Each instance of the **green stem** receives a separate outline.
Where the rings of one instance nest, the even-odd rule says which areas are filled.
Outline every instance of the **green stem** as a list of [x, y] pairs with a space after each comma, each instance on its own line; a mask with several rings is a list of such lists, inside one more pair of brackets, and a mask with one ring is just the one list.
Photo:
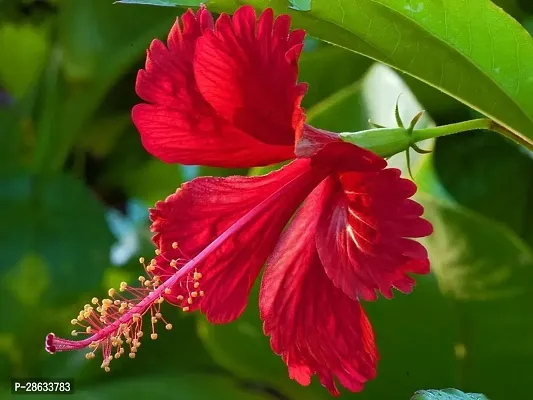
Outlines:
[[480, 129], [485, 129], [493, 131], [502, 135], [516, 142], [529, 150], [533, 151], [533, 143], [517, 135], [491, 120], [486, 118], [482, 118], [473, 120], [447, 125], [417, 130], [414, 130], [412, 136], [414, 143], [431, 138], [445, 136], [461, 132]]
[[477, 119], [463, 122], [440, 126], [415, 130], [412, 133], [412, 142], [416, 143], [425, 140], [433, 138], [451, 135], [457, 133], [473, 130], [482, 129], [489, 129], [493, 123], [490, 119], [480, 118], [482, 119]]
[[517, 135], [491, 120], [486, 118], [481, 118], [473, 120], [441, 126], [413, 130], [402, 128], [380, 128], [352, 133], [340, 133], [341, 139], [372, 151], [377, 154], [386, 158], [406, 150], [410, 147], [415, 147], [416, 143], [429, 139], [445, 136], [467, 131], [483, 129], [494, 131], [518, 143], [533, 152], [533, 143]]

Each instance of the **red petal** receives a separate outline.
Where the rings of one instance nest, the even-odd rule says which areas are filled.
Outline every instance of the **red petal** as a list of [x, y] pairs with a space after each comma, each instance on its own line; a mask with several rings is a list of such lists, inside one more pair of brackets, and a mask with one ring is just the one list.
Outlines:
[[[211, 322], [228, 322], [238, 317], [245, 308], [249, 291], [268, 256], [273, 250], [286, 223], [310, 191], [324, 178], [310, 169], [308, 160], [298, 160], [277, 171], [260, 177], [198, 178], [185, 184], [163, 202], [157, 203], [156, 208], [151, 210], [152, 230], [156, 233], [153, 239], [162, 254], [156, 263], [164, 269], [156, 271], [157, 275], [164, 275], [163, 280], [173, 273], [168, 260], [192, 259], [213, 242], [220, 239], [220, 235], [230, 229], [234, 232], [215, 249], [205, 256], [199, 264], [198, 271], [202, 273], [201, 288], [206, 296], [194, 303], [191, 308], [199, 306]], [[188, 296], [186, 283], [182, 283], [182, 287], [174, 287], [172, 293], [167, 296], [167, 300], [182, 305], [187, 305], [176, 300], [177, 295]], [[173, 242], [177, 243], [179, 249], [173, 248]]]
[[195, 74], [199, 89], [203, 96], [221, 116], [239, 128], [265, 143], [290, 146], [294, 146], [295, 128], [300, 126], [304, 118], [300, 106], [300, 102], [307, 89], [307, 84], [297, 84], [298, 67], [297, 63], [303, 44], [304, 32], [300, 30], [289, 32], [290, 17], [286, 15], [279, 16], [274, 22], [272, 9], [265, 9], [257, 23], [254, 9], [249, 6], [243, 6], [236, 11], [232, 19], [226, 14], [222, 14], [216, 22], [215, 32], [207, 32], [198, 42], [198, 49], [195, 59]]
[[308, 198], [283, 236], [268, 264], [262, 283], [260, 298], [260, 309], [266, 335], [271, 335], [271, 344], [274, 351], [281, 355], [289, 370], [290, 377], [303, 385], [308, 385], [313, 374], [317, 374], [320, 381], [333, 395], [340, 395], [334, 383], [334, 377], [346, 388], [355, 392], [361, 391], [366, 381], [375, 377], [378, 355], [371, 325], [360, 303], [349, 298], [328, 279], [317, 253], [315, 235], [320, 214], [323, 192], [327, 189], [323, 182]]
[[319, 223], [317, 234], [317, 246], [319, 255], [327, 274], [336, 286], [341, 288], [347, 295], [354, 299], [375, 300], [379, 291], [387, 298], [393, 297], [392, 287], [409, 294], [416, 282], [407, 274], [424, 274], [429, 272], [429, 262], [426, 250], [421, 244], [408, 238], [429, 236], [432, 232], [432, 225], [420, 217], [423, 212], [423, 207], [409, 198], [416, 192], [416, 185], [409, 180], [400, 178], [400, 171], [396, 169], [385, 169], [378, 172], [368, 173], [347, 172], [340, 175], [340, 179], [332, 177], [327, 180], [327, 188], [324, 192], [324, 210]]
[[193, 70], [193, 60], [197, 47], [197, 39], [213, 28], [213, 20], [210, 14], [205, 8], [201, 8], [195, 16], [190, 9], [181, 18], [183, 29], [178, 18], [168, 36], [167, 47], [159, 40], [153, 41], [148, 52], [145, 69], [138, 72], [136, 90], [138, 95], [149, 104], [138, 104], [132, 110], [133, 121], [141, 135], [142, 142], [147, 151], [166, 162], [178, 162], [184, 164], [197, 164], [227, 167], [245, 167], [270, 164], [289, 159], [294, 157], [292, 146], [282, 146], [263, 143], [223, 118], [209, 105], [199, 92]]

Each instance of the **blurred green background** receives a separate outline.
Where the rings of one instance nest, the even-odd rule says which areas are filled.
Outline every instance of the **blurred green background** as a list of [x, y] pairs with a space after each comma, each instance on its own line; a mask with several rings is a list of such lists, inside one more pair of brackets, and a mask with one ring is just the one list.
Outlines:
[[[139, 273], [138, 257], [153, 254], [146, 209], [175, 190], [183, 182], [200, 175], [258, 174], [269, 169], [229, 170], [164, 164], [145, 153], [130, 118], [130, 109], [138, 100], [134, 91], [136, 71], [143, 66], [145, 51], [153, 37], [164, 38], [180, 9], [112, 4], [112, 0], [0, 0], [0, 397], [9, 397], [10, 377], [67, 377], [76, 379], [77, 399], [109, 399], [123, 396], [134, 399], [328, 399], [329, 394], [315, 382], [305, 389], [288, 379], [285, 364], [269, 349], [268, 338], [263, 336], [257, 308], [257, 290], [252, 294], [247, 312], [237, 322], [222, 326], [208, 325], [201, 315], [187, 315], [169, 306], [165, 314], [175, 327], [171, 332], [161, 332], [157, 341], [146, 341], [135, 360], [114, 360], [111, 373], [102, 372], [97, 360], [87, 361], [82, 353], [46, 354], [42, 340], [49, 331], [67, 337], [71, 329], [69, 322], [88, 299], [123, 280], [134, 280]], [[413, 170], [427, 217], [434, 224], [435, 234], [427, 240], [434, 273], [419, 279], [414, 293], [365, 305], [375, 329], [381, 356], [377, 377], [362, 393], [342, 395], [348, 399], [409, 399], [416, 389], [454, 387], [465, 391], [485, 393], [491, 399], [530, 398], [533, 389], [533, 155], [491, 132], [472, 132], [423, 144], [435, 150], [430, 156], [414, 157]], [[477, 117], [469, 108], [423, 84], [355, 54], [308, 38], [300, 64], [300, 80], [310, 82], [310, 91], [303, 101], [311, 125], [339, 132], [367, 129], [369, 119], [392, 127], [394, 104], [399, 93], [401, 112], [406, 122], [422, 108], [428, 111], [422, 124], [445, 124]], [[533, 4], [528, 0], [502, 0], [496, 2], [526, 27], [533, 28]], [[402, 154], [391, 159], [391, 165], [406, 169]]]

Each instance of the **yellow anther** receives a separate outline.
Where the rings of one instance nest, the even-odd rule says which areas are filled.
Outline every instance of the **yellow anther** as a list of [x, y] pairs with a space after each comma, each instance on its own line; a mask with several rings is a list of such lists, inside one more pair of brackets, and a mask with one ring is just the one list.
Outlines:
[[165, 327], [167, 330], [171, 330], [172, 328], [172, 324], [169, 323], [165, 325]]
[[87, 311], [81, 316], [86, 319], [87, 319], [91, 316], [91, 312]]
[[139, 321], [140, 317], [141, 319], [141, 314], [139, 313], [134, 313], [133, 316], [133, 321], [135, 322]]
[[171, 289], [169, 288], [165, 288], [164, 293], [168, 295], [171, 294]]
[[143, 276], [139, 276], [138, 279], [141, 283], [145, 281], [147, 279]]
[[178, 243], [177, 242], [173, 242], [172, 244], [172, 248], [174, 249], [178, 249]]
[[133, 346], [130, 350], [132, 353], [136, 353], [137, 351], [137, 347]]
[[152, 259], [150, 263], [150, 265], [155, 266], [157, 262], [156, 261], [155, 259]]
[[175, 260], [171, 260], [170, 265], [171, 267], [176, 268], [177, 266], [177, 261]]
[[110, 368], [107, 366], [105, 367], [104, 368], [105, 372], [110, 372]]
[[151, 281], [149, 280], [147, 280], [144, 282], [144, 286], [148, 287], [151, 286]]
[[145, 260], [145, 258], [144, 257], [140, 257], [139, 259], [139, 263], [142, 264], [144, 264]]
[[200, 297], [203, 297], [205, 294], [203, 290], [202, 289], [199, 293]]
[[158, 311], [155, 315], [155, 317], [159, 319], [162, 318], [162, 314], [159, 312]]
[[129, 354], [129, 358], [134, 359], [136, 355], [134, 352], [130, 352]]
[[123, 281], [120, 284], [120, 289], [118, 289], [122, 292], [126, 290], [127, 286], [127, 282]]
[[111, 297], [113, 297], [115, 293], [116, 292], [114, 288], [110, 288], [108, 291], [108, 295]]
[[161, 304], [164, 302], [164, 298], [163, 297], [159, 297], [156, 301], [156, 303]]
[[198, 296], [198, 292], [194, 291], [192, 292], [191, 293], [191, 297], [195, 298], [196, 297]]
[[121, 347], [120, 350], [120, 354], [124, 354], [125, 351], [123, 347]]
[[184, 307], [181, 309], [185, 312], [187, 312], [191, 309], [187, 306], [185, 307]]
[[77, 336], [78, 332], [76, 330], [72, 330], [71, 333], [72, 336]]
[[144, 333], [141, 331], [139, 331], [137, 335], [138, 339], [139, 338], [143, 337]]
[[151, 317], [151, 323], [153, 324], [157, 323], [157, 318], [155, 317]]
[[156, 256], [159, 256], [161, 253], [162, 252], [158, 249], [156, 249], [155, 252]]
[[201, 279], [202, 278], [202, 274], [198, 272], [194, 272], [193, 277], [194, 281], [195, 279], [196, 281]]
[[199, 287], [200, 285], [200, 283], [199, 282], [195, 282], [193, 286], [194, 286], [195, 289]]
[[180, 295], [178, 295], [177, 298], [178, 301], [182, 301], [184, 298], [184, 296]]
[[102, 305], [109, 307], [110, 306], [114, 303], [113, 302], [111, 299], [107, 299], [107, 298], [102, 300]]
[[95, 305], [98, 304], [98, 299], [97, 297], [93, 297], [91, 301], [91, 303]]
[[193, 302], [193, 300], [190, 296], [187, 300], [188, 304], [192, 304]]
[[84, 319], [84, 315], [82, 314], [80, 314], [77, 318], [78, 321], [82, 321]]
[[158, 334], [156, 333], [152, 333], [151, 335], [151, 339], [154, 340], [156, 340], [158, 336]]
[[121, 301], [117, 299], [117, 300], [114, 301], [114, 305], [117, 306], [119, 306], [121, 303]]
[[117, 352], [114, 357], [116, 359], [120, 358], [121, 354], [120, 352]]
[[95, 354], [91, 352], [87, 353], [86, 352], [85, 357], [88, 361], [89, 360], [93, 359], [95, 356]]
[[126, 342], [127, 344], [131, 344], [132, 340], [131, 338], [127, 338]]
[[76, 325], [78, 322], [78, 320], [76, 319], [72, 319], [71, 322], [72, 325]]
[[128, 324], [126, 323], [122, 323], [118, 326], [124, 331], [128, 328]]
[[92, 329], [91, 326], [88, 326], [86, 329], [86, 333], [92, 333]]

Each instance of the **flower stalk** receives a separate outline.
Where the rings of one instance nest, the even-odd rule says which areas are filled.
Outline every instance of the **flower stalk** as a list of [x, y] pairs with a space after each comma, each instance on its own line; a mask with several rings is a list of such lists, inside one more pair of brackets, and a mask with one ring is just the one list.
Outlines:
[[396, 128], [375, 128], [358, 132], [349, 132], [340, 134], [342, 140], [365, 148], [383, 157], [389, 157], [402, 152], [422, 141], [429, 139], [446, 136], [454, 134], [473, 130], [486, 129], [496, 132], [520, 144], [530, 150], [533, 150], [533, 144], [517, 136], [510, 131], [488, 118], [481, 118], [452, 124], [422, 129], [414, 129], [412, 122], [410, 128], [405, 128], [401, 126]]

